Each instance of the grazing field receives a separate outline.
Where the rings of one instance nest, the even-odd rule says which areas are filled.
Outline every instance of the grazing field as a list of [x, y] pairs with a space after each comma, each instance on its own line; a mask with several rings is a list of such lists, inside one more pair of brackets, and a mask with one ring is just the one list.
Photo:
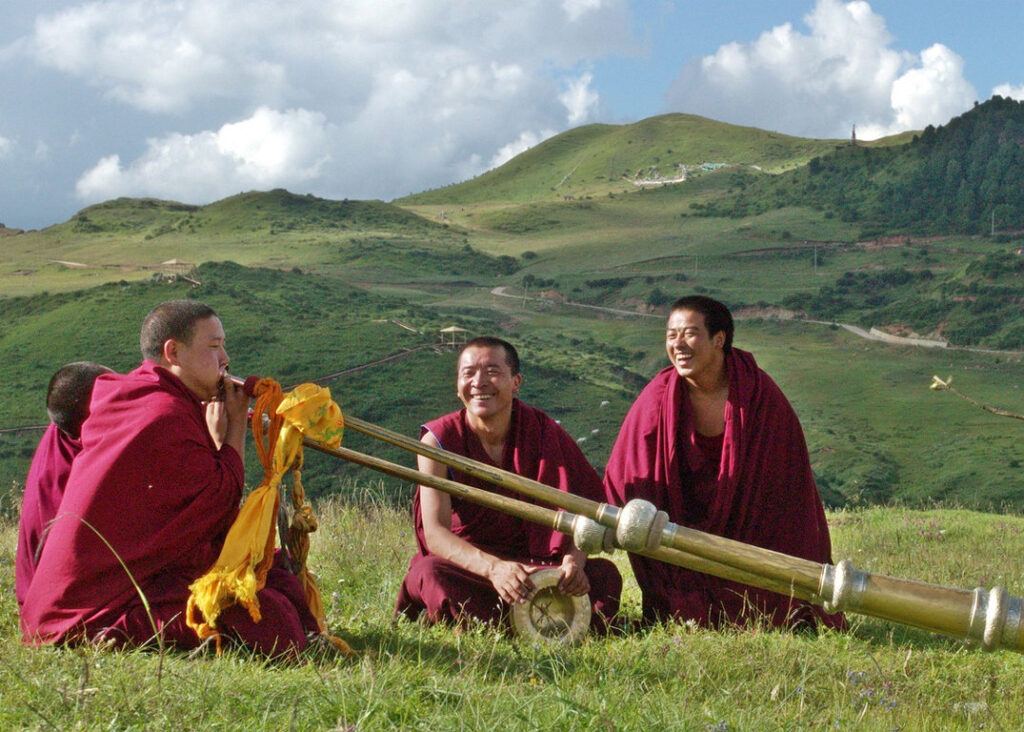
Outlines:
[[[574, 649], [531, 645], [484, 627], [457, 632], [391, 619], [392, 604], [414, 544], [406, 503], [395, 499], [392, 486], [378, 482], [350, 484], [342, 497], [317, 504], [321, 530], [314, 535], [310, 564], [320, 577], [331, 629], [361, 652], [356, 661], [310, 656], [291, 666], [276, 665], [235, 651], [223, 655], [101, 651], [90, 648], [30, 650], [19, 645], [13, 586], [14, 526], [7, 520], [0, 529], [0, 729], [225, 729], [268, 730], [509, 729], [852, 730], [871, 729], [938, 730], [1017, 729], [1022, 724], [1024, 657], [1006, 650], [986, 654], [931, 634], [863, 616], [850, 616], [850, 631], [817, 635], [750, 629], [711, 631], [668, 625], [608, 638], [590, 638]], [[869, 571], [961, 587], [1002, 583], [1017, 597], [1024, 593], [1024, 574], [1017, 559], [1024, 550], [1024, 518], [991, 516], [960, 510], [860, 509], [830, 513], [835, 558], [847, 557]], [[637, 618], [639, 597], [623, 555], [616, 556], [627, 580], [625, 614]]]

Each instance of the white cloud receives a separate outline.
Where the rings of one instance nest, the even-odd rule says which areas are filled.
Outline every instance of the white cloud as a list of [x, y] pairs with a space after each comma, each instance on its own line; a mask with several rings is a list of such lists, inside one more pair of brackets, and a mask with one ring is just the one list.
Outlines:
[[501, 147], [491, 160], [489, 166], [491, 169], [497, 167], [507, 162], [516, 156], [536, 145], [555, 133], [551, 130], [547, 130], [539, 133], [528, 131], [524, 131], [514, 140]]
[[991, 94], [1014, 99], [1020, 101], [1024, 101], [1024, 84], [1015, 86], [1008, 83], [997, 85], [993, 90]]
[[963, 59], [942, 44], [935, 44], [921, 53], [920, 67], [910, 69], [892, 83], [891, 102], [896, 115], [895, 123], [889, 128], [893, 131], [923, 128], [930, 124], [943, 123], [966, 109], [975, 98], [975, 89], [963, 78]]
[[123, 166], [119, 155], [106, 156], [79, 178], [76, 187], [77, 195], [87, 203], [124, 195], [147, 195], [187, 201], [211, 201], [246, 189], [294, 186], [318, 178], [328, 159], [329, 140], [334, 132], [321, 114], [300, 109], [282, 112], [260, 107], [251, 117], [238, 122], [226, 124], [216, 131], [206, 131], [190, 135], [172, 134], [160, 139], [149, 139], [145, 154]]
[[715, 53], [688, 64], [674, 83], [667, 97], [670, 109], [700, 114], [725, 121], [817, 137], [845, 137], [856, 123], [859, 137], [867, 139], [933, 123], [942, 124], [971, 106], [976, 92], [963, 77], [963, 62], [955, 53], [937, 43], [918, 55], [895, 50], [883, 19], [864, 1], [819, 0], [805, 20], [810, 33], [800, 33], [789, 23], [767, 30], [754, 43], [729, 43]]
[[570, 21], [574, 22], [578, 20], [587, 13], [598, 10], [602, 5], [602, 0], [563, 0], [562, 5], [565, 12]]
[[558, 98], [568, 110], [568, 116], [567, 121], [570, 126], [577, 126], [586, 122], [596, 110], [599, 100], [599, 95], [589, 87], [593, 76], [589, 73], [585, 73], [578, 78], [569, 81], [567, 89]]
[[[81, 77], [104, 90], [111, 98], [149, 112], [180, 111], [198, 100], [217, 96], [231, 97], [271, 96], [284, 85], [283, 71], [277, 63], [261, 59], [250, 45], [258, 39], [247, 36], [252, 18], [240, 4], [236, 13], [225, 14], [216, 2], [163, 2], [159, 0], [110, 0], [72, 7], [37, 19], [33, 50], [38, 63]], [[265, 31], [282, 19], [267, 12], [270, 8], [265, 2], [261, 19]]]
[[7, 157], [13, 149], [13, 142], [7, 138], [0, 136], [0, 159]]
[[[239, 190], [239, 179], [283, 185], [287, 175], [268, 173], [267, 152], [238, 161], [227, 152], [248, 152], [253, 140], [225, 149], [232, 128], [224, 122], [249, 116], [253, 109], [316, 109], [334, 132], [322, 141], [316, 193], [331, 197], [390, 198], [475, 176], [511, 150], [592, 118], [600, 102], [587, 70], [594, 60], [633, 49], [627, 0], [493, 0], [439, 0], [415, 4], [402, 0], [288, 0], [97, 0], [48, 14], [37, 20], [30, 46], [33, 60], [101, 91], [109, 109], [121, 106], [123, 118], [152, 119], [146, 151], [139, 157], [130, 138], [105, 145], [102, 162], [79, 178], [78, 194], [92, 200], [116, 189], [119, 195], [159, 195], [164, 188], [187, 193], [190, 203], [202, 192]], [[164, 160], [183, 163], [181, 172]]]

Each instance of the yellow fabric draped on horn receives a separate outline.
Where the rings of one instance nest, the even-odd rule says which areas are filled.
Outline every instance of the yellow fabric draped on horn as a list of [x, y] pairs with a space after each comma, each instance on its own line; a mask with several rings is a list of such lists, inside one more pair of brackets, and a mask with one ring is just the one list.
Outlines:
[[[202, 639], [215, 636], [220, 645], [215, 623], [221, 611], [237, 603], [246, 608], [255, 622], [261, 620], [257, 594], [265, 585], [267, 573], [272, 563], [277, 530], [276, 519], [280, 505], [279, 485], [288, 469], [293, 472], [292, 501], [294, 512], [286, 541], [295, 571], [303, 586], [308, 604], [326, 639], [342, 653], [355, 655], [345, 642], [326, 633], [326, 619], [321, 596], [313, 576], [306, 567], [309, 544], [308, 534], [317, 528], [315, 516], [306, 501], [301, 479], [304, 436], [334, 448], [340, 445], [344, 430], [344, 420], [340, 408], [331, 398], [329, 389], [308, 383], [300, 385], [284, 396], [280, 387], [273, 379], [262, 379], [256, 384], [252, 428], [257, 452], [264, 470], [264, 480], [246, 499], [228, 533], [220, 554], [213, 567], [190, 586], [191, 594], [187, 603], [186, 621]], [[269, 428], [264, 439], [263, 414], [269, 415]]]

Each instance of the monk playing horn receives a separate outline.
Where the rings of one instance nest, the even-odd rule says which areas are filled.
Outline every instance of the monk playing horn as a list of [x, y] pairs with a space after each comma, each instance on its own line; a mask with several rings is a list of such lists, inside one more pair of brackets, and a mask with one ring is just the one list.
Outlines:
[[[732, 347], [733, 319], [727, 307], [707, 296], [684, 297], [673, 304], [666, 328], [666, 350], [671, 364], [647, 385], [626, 416], [606, 467], [605, 486], [608, 503], [621, 506], [633, 498], [645, 499], [666, 512], [672, 523], [822, 563], [831, 562], [830, 537], [799, 421], [785, 396], [749, 353]], [[724, 580], [637, 555], [629, 555], [642, 595], [643, 618], [647, 622], [673, 619], [711, 625], [765, 619], [773, 625], [842, 624], [842, 615], [826, 616], [819, 608], [786, 596]]]
[[[557, 588], [568, 595], [590, 594], [592, 605], [592, 628], [600, 633], [618, 610], [622, 581], [617, 569], [607, 559], [590, 559], [574, 548], [570, 537], [497, 511], [480, 507], [424, 485], [418, 487], [414, 504], [414, 521], [419, 552], [412, 558], [395, 609], [413, 620], [424, 613], [428, 622], [462, 622], [473, 618], [486, 622], [500, 622], [513, 604], [527, 601], [535, 589], [530, 574], [545, 566], [558, 566], [563, 574]], [[601, 499], [601, 481], [572, 439], [553, 419], [516, 398], [523, 379], [516, 348], [502, 339], [483, 337], [469, 341], [458, 356], [457, 393], [465, 408], [423, 425], [422, 442], [597, 500]], [[421, 456], [417, 459], [420, 471], [497, 492], [505, 491]]]
[[[161, 642], [181, 648], [197, 647], [200, 639], [184, 620], [190, 584], [212, 566], [238, 509], [244, 480], [243, 456], [248, 400], [241, 387], [224, 378], [228, 363], [223, 326], [213, 310], [196, 301], [182, 300], [159, 304], [143, 320], [140, 341], [144, 362], [131, 373], [99, 375], [93, 389], [90, 414], [82, 426], [82, 449], [74, 461], [64, 494], [20, 612], [24, 642], [31, 645], [96, 641], [133, 645]], [[307, 634], [319, 631], [297, 578], [281, 567], [273, 567], [258, 598], [262, 619], [257, 623], [242, 606], [231, 606], [220, 615], [218, 627], [225, 637], [267, 655], [293, 655], [305, 647]]]

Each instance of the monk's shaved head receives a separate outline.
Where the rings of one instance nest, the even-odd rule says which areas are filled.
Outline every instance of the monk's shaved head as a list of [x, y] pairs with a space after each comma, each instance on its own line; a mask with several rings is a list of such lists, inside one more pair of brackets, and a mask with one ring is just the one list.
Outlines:
[[58, 428], [71, 437], [78, 439], [82, 423], [88, 415], [90, 398], [96, 377], [105, 373], [113, 373], [108, 367], [92, 362], [83, 361], [70, 363], [60, 368], [53, 376], [48, 385], [46, 405], [49, 418]]
[[709, 335], [713, 336], [721, 331], [725, 336], [723, 352], [728, 354], [731, 350], [734, 332], [734, 322], [731, 313], [726, 305], [710, 297], [702, 295], [688, 295], [680, 298], [674, 302], [670, 311], [670, 316], [677, 311], [684, 310], [700, 313], [704, 318], [704, 323], [708, 331]]
[[198, 321], [216, 316], [216, 311], [201, 302], [190, 300], [172, 300], [159, 304], [148, 313], [143, 322], [140, 335], [140, 346], [143, 358], [157, 362], [161, 360], [164, 343], [170, 339], [186, 344], [191, 342], [194, 326]]
[[460, 351], [460, 360], [462, 354], [467, 350], [471, 348], [500, 348], [504, 350], [506, 362], [510, 368], [513, 376], [520, 374], [520, 362], [519, 355], [516, 348], [509, 342], [503, 339], [492, 336], [481, 336], [472, 339], [465, 344]]

